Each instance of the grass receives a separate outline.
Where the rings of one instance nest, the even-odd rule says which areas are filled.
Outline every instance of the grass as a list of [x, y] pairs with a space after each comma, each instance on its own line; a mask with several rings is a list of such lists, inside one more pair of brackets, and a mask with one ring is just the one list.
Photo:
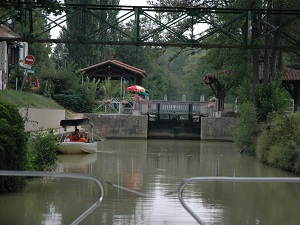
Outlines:
[[43, 97], [43, 96], [31, 93], [22, 91], [8, 90], [0, 90], [0, 98], [1, 100], [5, 100], [14, 105], [18, 108], [36, 108], [41, 109], [45, 108], [50, 109], [64, 109], [64, 108], [51, 99]]

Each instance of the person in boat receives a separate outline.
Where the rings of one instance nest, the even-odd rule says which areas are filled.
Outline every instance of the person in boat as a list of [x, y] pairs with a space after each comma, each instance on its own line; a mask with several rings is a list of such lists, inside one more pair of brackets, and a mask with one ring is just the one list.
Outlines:
[[80, 140], [79, 129], [75, 129], [75, 131], [72, 135], [70, 140], [72, 141], [70, 142], [76, 142]]
[[86, 138], [82, 135], [84, 134], [80, 134], [80, 140], [78, 141], [82, 142], [86, 142]]
[[70, 142], [71, 140], [71, 135], [72, 134], [68, 133], [65, 138], [64, 141], [65, 142]]

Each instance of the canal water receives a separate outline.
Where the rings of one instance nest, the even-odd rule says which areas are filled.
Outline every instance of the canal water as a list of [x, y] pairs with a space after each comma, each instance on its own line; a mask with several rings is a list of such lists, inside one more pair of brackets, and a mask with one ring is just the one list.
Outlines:
[[[292, 177], [293, 175], [263, 165], [254, 158], [238, 154], [239, 150], [234, 144], [226, 142], [213, 142], [178, 140], [106, 140], [99, 143], [99, 153], [87, 155], [60, 155], [57, 171], [68, 173], [84, 173], [103, 178], [105, 182], [105, 196], [101, 205], [79, 224], [87, 225], [165, 225], [198, 224], [194, 218], [183, 208], [178, 199], [177, 192], [178, 186], [184, 178], [207, 176], [245, 177]], [[300, 224], [299, 204], [300, 200], [300, 183], [250, 183], [228, 182], [203, 182], [190, 185], [185, 189], [184, 196], [185, 201], [206, 224], [221, 225], [296, 225]], [[91, 181], [66, 178], [34, 178], [29, 180], [25, 190], [19, 193], [0, 195], [0, 225], [31, 225], [35, 224], [54, 225], [70, 224], [96, 201], [99, 197], [99, 190], [95, 183]]]

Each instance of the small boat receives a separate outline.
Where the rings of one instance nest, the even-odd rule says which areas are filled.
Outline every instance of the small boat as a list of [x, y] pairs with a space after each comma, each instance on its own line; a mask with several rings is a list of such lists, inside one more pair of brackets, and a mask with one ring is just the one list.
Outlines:
[[66, 132], [67, 126], [71, 126], [75, 127], [75, 131], [78, 130], [77, 126], [85, 125], [89, 125], [89, 135], [87, 138], [87, 142], [75, 141], [65, 140], [66, 136], [67, 135], [61, 135], [59, 146], [58, 151], [59, 149], [59, 153], [66, 154], [76, 154], [93, 153], [97, 152], [97, 142], [93, 142], [93, 125], [89, 120], [88, 118], [81, 118], [83, 119], [62, 120], [60, 122], [60, 126], [62, 126]]
[[61, 142], [59, 145], [59, 152], [63, 154], [78, 154], [89, 153], [93, 153], [97, 152], [97, 142], [92, 143], [76, 142]]

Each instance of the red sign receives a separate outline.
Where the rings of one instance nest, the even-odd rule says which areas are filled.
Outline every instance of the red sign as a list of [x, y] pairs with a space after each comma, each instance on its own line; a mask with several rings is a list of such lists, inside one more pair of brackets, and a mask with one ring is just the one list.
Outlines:
[[32, 65], [34, 63], [35, 59], [33, 55], [28, 55], [25, 57], [25, 61], [24, 59], [25, 64], [30, 65]]

